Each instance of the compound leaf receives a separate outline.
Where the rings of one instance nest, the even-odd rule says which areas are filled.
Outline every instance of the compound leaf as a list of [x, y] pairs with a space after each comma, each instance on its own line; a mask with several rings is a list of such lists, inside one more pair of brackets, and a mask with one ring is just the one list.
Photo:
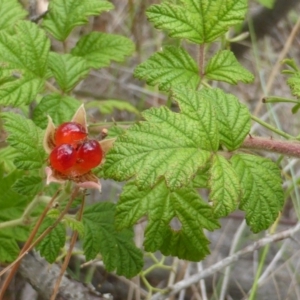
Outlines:
[[275, 221], [283, 207], [284, 201], [284, 197], [281, 180], [280, 171], [276, 164], [269, 159], [247, 154], [236, 154], [231, 159], [232, 165], [239, 178], [242, 190], [242, 195], [240, 203], [240, 208], [246, 212], [246, 220], [252, 231], [256, 233], [267, 228]]
[[196, 63], [186, 50], [180, 47], [168, 46], [163, 49], [163, 51], [156, 53], [136, 68], [134, 73], [135, 77], [145, 81], [152, 86], [158, 84], [160, 90], [167, 91], [173, 86], [177, 86], [182, 84], [192, 89], [196, 88], [200, 80], [198, 67]]
[[204, 168], [210, 157], [210, 151], [216, 151], [219, 145], [216, 118], [210, 103], [207, 99], [203, 98], [199, 105], [200, 107], [197, 113], [191, 112], [184, 114], [175, 113], [164, 107], [158, 108], [153, 108], [143, 112], [143, 115], [146, 121], [140, 122], [132, 126], [122, 135], [118, 137], [113, 147], [106, 156], [106, 161], [104, 165], [104, 175], [111, 178], [122, 181], [130, 178], [136, 175], [136, 182], [142, 188], [146, 188], [153, 185], [158, 181], [160, 177], [164, 176], [167, 184], [172, 190], [188, 184], [199, 168]]
[[17, 21], [25, 18], [28, 13], [27, 11], [23, 9], [22, 5], [16, 0], [12, 0], [8, 1], [4, 0], [0, 0], [0, 30], [2, 30], [12, 25], [17, 22]]
[[[66, 240], [66, 230], [64, 225], [60, 223], [49, 232], [41, 241], [36, 247], [37, 250], [40, 251], [41, 256], [42, 256], [50, 263], [54, 263], [59, 254], [62, 247], [64, 247]], [[38, 237], [47, 229], [53, 225], [55, 221], [53, 218], [45, 217], [45, 218], [38, 230], [37, 237]]]
[[21, 195], [25, 195], [29, 197], [34, 197], [37, 193], [43, 189], [43, 182], [41, 177], [39, 176], [29, 176], [27, 175], [17, 180], [12, 187], [12, 189]]
[[94, 15], [98, 15], [102, 12], [111, 10], [113, 6], [110, 2], [103, 0], [51, 0], [48, 8], [48, 12], [44, 18], [42, 24], [44, 28], [54, 36], [57, 40], [64, 41], [76, 26], [83, 25], [88, 23], [88, 17]]
[[47, 115], [51, 116], [52, 119], [55, 124], [60, 124], [64, 122], [69, 121], [80, 106], [80, 102], [74, 98], [68, 96], [64, 96], [59, 94], [50, 94], [44, 97], [43, 97], [41, 101], [36, 107], [33, 114], [33, 120], [37, 125], [43, 129], [47, 127], [47, 121], [48, 123]]
[[1, 67], [0, 76], [0, 105], [7, 105], [18, 106], [30, 103], [44, 87], [45, 78], [47, 69], [48, 52], [49, 52], [50, 43], [43, 30], [39, 29], [37, 25], [27, 21], [20, 21], [14, 26], [13, 35], [5, 31], [0, 31], [0, 63]]
[[25, 118], [20, 115], [13, 113], [6, 112], [8, 113], [2, 113], [1, 115], [5, 122], [4, 128], [10, 133], [7, 140], [10, 145], [18, 151], [14, 162], [16, 166], [21, 169], [28, 170], [38, 169], [44, 164], [46, 156], [42, 143], [43, 139], [43, 131], [38, 127], [30, 120]]
[[209, 184], [210, 188], [210, 193], [209, 197], [213, 204], [213, 211], [216, 217], [220, 218], [226, 216], [231, 212], [237, 209], [241, 190], [238, 177], [235, 171], [227, 160], [222, 156], [217, 154], [213, 156], [212, 163], [210, 170]]
[[156, 28], [166, 30], [168, 31], [170, 37], [183, 38], [199, 44], [208, 43], [213, 41], [227, 31], [229, 27], [240, 23], [244, 20], [247, 9], [247, 0], [204, 0], [200, 1], [196, 0], [180, 0], [181, 4], [172, 4], [171, 1], [166, 1], [161, 4], [153, 5], [148, 8], [146, 13], [149, 20], [153, 23]]
[[81, 80], [87, 76], [89, 72], [89, 68], [86, 62], [83, 58], [74, 56], [70, 54], [59, 54], [54, 52], [50, 52], [49, 59], [49, 67], [51, 70], [53, 75], [61, 90], [66, 93], [70, 92], [79, 82]]
[[296, 71], [298, 72], [294, 72], [291, 77], [287, 80], [287, 82], [291, 90], [292, 94], [298, 98], [300, 98], [300, 71]]
[[227, 149], [231, 151], [239, 148], [250, 131], [251, 125], [251, 116], [249, 111], [247, 107], [238, 100], [234, 95], [225, 93], [219, 89], [203, 89], [200, 93], [211, 99], [212, 103], [215, 108], [218, 122], [218, 126], [220, 138], [220, 143], [224, 145]]
[[243, 67], [237, 60], [232, 52], [228, 50], [222, 50], [213, 56], [208, 62], [205, 68], [205, 77], [208, 79], [222, 81], [226, 82], [230, 84], [237, 84], [239, 80], [245, 83], [251, 83], [254, 79], [253, 74]]
[[111, 61], [121, 62], [124, 61], [125, 57], [130, 55], [134, 52], [135, 48], [134, 43], [129, 39], [123, 36], [104, 33], [96, 32], [92, 32], [80, 38], [76, 45], [71, 52], [73, 55], [82, 57], [86, 60], [88, 67], [97, 69], [108, 66], [110, 65]]
[[[11, 173], [16, 168], [13, 162], [17, 154], [17, 150], [9, 146], [6, 147], [1, 149], [0, 150], [0, 164], [4, 164], [3, 165], [4, 172], [9, 173]], [[1, 166], [0, 169], [1, 171]]]
[[117, 232], [115, 228], [114, 220], [115, 210], [115, 204], [107, 202], [102, 202], [91, 205], [84, 210], [83, 218], [84, 230], [83, 248], [87, 260], [94, 259], [99, 252], [102, 255], [103, 261], [108, 271], [112, 271], [117, 268], [117, 275], [123, 275], [127, 277], [133, 277], [140, 271], [143, 265], [142, 253], [141, 250], [136, 247], [133, 242], [133, 231], [128, 229]]
[[[198, 193], [191, 186], [184, 188], [170, 191], [162, 179], [152, 188], [140, 191], [133, 181], [126, 184], [120, 197], [120, 200], [117, 205], [116, 218], [116, 228], [121, 229], [134, 225], [143, 215], [148, 215], [148, 223], [145, 232], [145, 239], [144, 244], [146, 251], [155, 251], [160, 250], [167, 255], [175, 255], [182, 259], [195, 260], [199, 260], [209, 253], [207, 246], [208, 241], [203, 233], [203, 228], [213, 231], [212, 230], [219, 228], [218, 221], [214, 218], [212, 210], [210, 206], [202, 200]], [[174, 235], [190, 241], [186, 244], [178, 242], [177, 237], [173, 239], [167, 250], [164, 242]], [[172, 221], [175, 218], [181, 223], [182, 227], [177, 233], [172, 228]]]
[[18, 256], [20, 249], [15, 239], [8, 237], [0, 235], [0, 261], [3, 263], [9, 263], [14, 261]]

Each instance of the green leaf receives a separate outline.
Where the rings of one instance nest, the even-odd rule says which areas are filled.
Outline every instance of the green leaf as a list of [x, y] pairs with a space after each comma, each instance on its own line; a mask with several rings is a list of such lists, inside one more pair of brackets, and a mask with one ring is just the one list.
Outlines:
[[108, 100], [97, 100], [88, 102], [85, 106], [86, 109], [91, 108], [95, 108], [99, 109], [100, 113], [103, 114], [111, 114], [113, 113], [115, 109], [123, 111], [126, 111], [139, 115], [140, 113], [133, 105], [128, 102], [120, 100], [110, 99]]
[[0, 235], [0, 261], [3, 263], [10, 263], [14, 261], [17, 258], [20, 251], [20, 250], [17, 243], [14, 239]]
[[73, 231], [77, 231], [81, 238], [85, 237], [84, 236], [84, 227], [82, 222], [80, 221], [79, 221], [72, 216], [66, 215], [63, 220], [66, 222], [67, 226], [71, 228]]
[[163, 51], [155, 53], [149, 59], [138, 66], [134, 72], [134, 76], [142, 80], [144, 80], [151, 86], [158, 84], [160, 90], [167, 91], [173, 86], [177, 86], [182, 84], [192, 89], [196, 88], [200, 80], [198, 67], [196, 63], [186, 50], [173, 46], [168, 46], [163, 49]]
[[148, 8], [146, 13], [149, 21], [153, 23], [156, 28], [166, 30], [169, 32], [169, 36], [171, 37], [187, 39], [195, 43], [202, 44], [212, 42], [225, 33], [232, 26], [240, 23], [244, 20], [247, 9], [247, 0], [204, 0], [200, 1], [196, 0], [181, 0], [181, 5], [172, 4], [171, 1], [166, 1], [158, 5], [153, 5]]
[[[30, 200], [27, 195], [20, 195], [13, 190], [12, 187], [17, 180], [21, 178], [24, 173], [23, 171], [16, 170], [5, 176], [1, 175], [0, 180], [0, 222], [11, 221], [9, 220], [17, 219], [21, 217], [24, 211]], [[12, 238], [19, 241], [26, 241], [28, 237], [28, 229], [23, 226], [14, 226], [16, 227], [1, 229], [0, 231], [0, 235], [4, 235]]]
[[13, 162], [15, 158], [17, 155], [17, 150], [9, 146], [6, 147], [1, 149], [0, 150], [0, 163], [2, 163], [5, 172], [8, 173], [12, 172], [16, 168]]
[[121, 127], [116, 124], [116, 125], [113, 126], [108, 129], [108, 132], [107, 139], [112, 138], [118, 137], [120, 135], [124, 134], [126, 132], [124, 128]]
[[288, 84], [291, 90], [292, 94], [298, 98], [300, 98], [300, 71], [296, 72], [294, 72], [294, 74], [287, 80], [287, 84]]
[[7, 112], [9, 113], [2, 113], [1, 115], [5, 122], [4, 128], [10, 133], [7, 140], [10, 145], [18, 151], [14, 162], [16, 166], [21, 169], [28, 170], [39, 169], [45, 162], [46, 154], [43, 148], [42, 141], [43, 143], [43, 131], [35, 125], [32, 121], [21, 116], [17, 114]]
[[242, 190], [242, 195], [240, 203], [240, 208], [246, 212], [246, 220], [252, 231], [256, 233], [267, 228], [275, 221], [283, 207], [284, 201], [284, 197], [281, 178], [280, 171], [276, 164], [269, 159], [247, 154], [236, 154], [231, 159], [232, 165], [239, 177]]
[[70, 92], [79, 82], [81, 80], [87, 76], [89, 72], [89, 68], [86, 63], [86, 61], [82, 58], [74, 56], [70, 54], [59, 54], [54, 52], [50, 52], [49, 59], [49, 67], [61, 90], [66, 93]]
[[292, 112], [293, 114], [297, 113], [300, 108], [300, 103], [296, 104], [294, 107], [293, 105]]
[[233, 168], [230, 164], [223, 156], [217, 154], [213, 156], [212, 165], [209, 172], [210, 172], [209, 183], [211, 191], [210, 192], [209, 198], [213, 203], [213, 211], [216, 217], [220, 218], [226, 216], [233, 211], [237, 209], [240, 196], [241, 190], [238, 177]]
[[[121, 229], [134, 225], [144, 215], [148, 215], [148, 223], [145, 232], [145, 239], [144, 244], [146, 251], [155, 251], [160, 250], [167, 255], [175, 255], [182, 259], [195, 260], [199, 260], [209, 253], [208, 246], [208, 241], [203, 233], [203, 228], [213, 231], [212, 230], [219, 228], [218, 222], [214, 217], [211, 207], [205, 202], [201, 198], [197, 192], [192, 188], [188, 187], [171, 191], [167, 187], [164, 181], [161, 180], [152, 188], [140, 191], [134, 182], [127, 183], [124, 188], [117, 205], [116, 220], [116, 228]], [[170, 224], [173, 218], [178, 219], [182, 226], [178, 232], [174, 232]], [[178, 237], [173, 237], [173, 235], [185, 239], [188, 243], [178, 243]], [[165, 241], [170, 239], [171, 235], [172, 242], [166, 250]]]
[[[45, 236], [40, 243], [36, 246], [36, 250], [40, 251], [41, 256], [42, 256], [50, 263], [54, 263], [59, 254], [62, 247], [64, 247], [66, 240], [66, 230], [64, 225], [60, 223], [56, 226], [56, 227], [51, 230], [50, 233]], [[45, 218], [38, 230], [37, 237], [39, 237], [43, 232], [54, 224], [55, 220], [51, 218], [47, 217], [45, 217]]]
[[88, 23], [88, 16], [98, 15], [102, 12], [111, 10], [114, 6], [112, 4], [104, 0], [51, 0], [50, 4], [49, 2], [48, 12], [44, 18], [42, 24], [44, 28], [54, 36], [57, 40], [64, 41], [75, 27], [78, 26], [83, 25]]
[[193, 179], [192, 184], [194, 188], [208, 188], [209, 186], [209, 182], [208, 184], [209, 178], [209, 172], [208, 172], [211, 166], [209, 165], [211, 164], [207, 164], [206, 168], [203, 169], [198, 171]]
[[117, 275], [123, 275], [127, 277], [132, 277], [139, 273], [143, 265], [142, 253], [140, 249], [136, 248], [133, 242], [133, 235], [132, 230], [123, 230], [118, 233], [115, 229], [114, 219], [115, 211], [115, 204], [107, 202], [102, 202], [91, 205], [84, 210], [83, 218], [84, 232], [83, 248], [87, 260], [94, 259], [99, 252], [101, 253], [105, 266], [108, 271], [112, 271], [117, 268]]
[[14, 34], [10, 34], [5, 31], [0, 31], [0, 63], [1, 67], [0, 76], [0, 105], [6, 105], [19, 106], [29, 104], [44, 87], [48, 55], [50, 44], [49, 40], [46, 36], [44, 31], [40, 29], [36, 24], [28, 21], [19, 21], [14, 27]]
[[253, 82], [254, 78], [253, 74], [243, 67], [237, 60], [232, 52], [228, 50], [222, 50], [213, 56], [208, 62], [205, 68], [205, 77], [208, 79], [222, 81], [226, 82], [230, 84], [236, 84], [240, 81], [247, 83]]
[[77, 110], [81, 103], [76, 99], [68, 96], [64, 96], [59, 94], [50, 94], [44, 97], [43, 97], [41, 101], [36, 107], [33, 114], [33, 120], [37, 125], [43, 129], [47, 127], [48, 120], [46, 115], [50, 115], [53, 120], [54, 124], [60, 124], [67, 121], [70, 121], [72, 117]]
[[104, 33], [96, 32], [92, 32], [80, 38], [75, 47], [71, 50], [71, 54], [85, 58], [88, 66], [96, 69], [108, 66], [110, 65], [111, 61], [121, 62], [124, 61], [125, 57], [130, 55], [134, 52], [135, 48], [134, 43], [129, 39], [123, 36]]
[[12, 189], [21, 195], [25, 195], [28, 197], [32, 197], [32, 198], [39, 192], [43, 189], [43, 181], [41, 177], [39, 176], [31, 176], [25, 175], [25, 176], [17, 180], [12, 187]]
[[136, 182], [142, 188], [146, 188], [153, 185], [163, 176], [165, 177], [168, 187], [175, 189], [189, 184], [192, 178], [199, 168], [204, 168], [210, 157], [210, 151], [216, 151], [219, 145], [218, 134], [215, 114], [210, 103], [207, 99], [203, 98], [199, 105], [199, 111], [195, 112], [185, 112], [185, 114], [174, 113], [165, 107], [157, 108], [153, 108], [143, 112], [143, 115], [146, 121], [138, 123], [129, 128], [126, 133], [118, 137], [113, 147], [106, 156], [106, 160], [103, 167], [105, 176], [120, 181], [127, 180], [136, 175]]
[[19, 20], [23, 19], [27, 16], [28, 12], [25, 10], [23, 8], [19, 1], [15, 0], [5, 1], [7, 0], [1, 0], [0, 3], [0, 30], [2, 30], [6, 28], [11, 26]]
[[199, 92], [206, 97], [211, 98], [212, 103], [215, 108], [218, 122], [218, 126], [220, 138], [220, 143], [224, 145], [227, 149], [231, 151], [239, 148], [250, 131], [251, 125], [251, 116], [249, 111], [247, 107], [243, 104], [233, 95], [225, 93], [219, 89], [204, 89]]

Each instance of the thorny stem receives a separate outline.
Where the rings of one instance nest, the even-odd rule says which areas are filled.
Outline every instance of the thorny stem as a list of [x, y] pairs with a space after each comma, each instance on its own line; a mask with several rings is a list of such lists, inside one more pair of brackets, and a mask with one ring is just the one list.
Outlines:
[[[66, 270], [70, 260], [72, 253], [72, 251], [75, 245], [78, 235], [78, 231], [74, 231], [71, 238], [69, 249], [67, 255], [66, 255], [62, 266], [60, 272], [59, 276], [57, 279], [52, 295], [50, 300], [55, 300], [58, 292], [61, 281], [65, 271]], [[78, 221], [81, 221], [82, 218], [85, 201], [85, 196], [84, 194], [83, 198], [78, 216]]]

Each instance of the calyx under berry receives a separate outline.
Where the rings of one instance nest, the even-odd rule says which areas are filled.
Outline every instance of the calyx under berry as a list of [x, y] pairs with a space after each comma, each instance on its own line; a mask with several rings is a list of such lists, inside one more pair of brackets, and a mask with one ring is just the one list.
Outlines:
[[65, 122], [56, 128], [50, 116], [48, 116], [48, 124], [46, 129], [43, 143], [45, 151], [49, 154], [49, 167], [46, 167], [47, 181], [47, 185], [51, 182], [56, 182], [63, 183], [67, 180], [72, 180], [78, 185], [84, 188], [93, 188], [100, 189], [100, 183], [98, 179], [90, 170], [94, 168], [100, 164], [103, 163], [105, 154], [113, 145], [115, 139], [105, 139], [99, 142], [88, 138], [88, 134], [86, 118], [86, 113], [83, 105], [81, 105], [70, 122]]

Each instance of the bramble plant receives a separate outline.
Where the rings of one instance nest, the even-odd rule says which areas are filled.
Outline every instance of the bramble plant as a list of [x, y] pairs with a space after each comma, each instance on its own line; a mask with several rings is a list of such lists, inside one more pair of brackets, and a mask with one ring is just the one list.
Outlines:
[[[167, 104], [142, 111], [142, 119], [128, 127], [108, 128], [108, 136], [103, 140], [105, 157], [87, 159], [79, 150], [90, 145], [85, 144], [87, 132], [79, 129], [79, 142], [76, 135], [53, 146], [56, 150], [49, 156], [43, 145], [49, 115], [56, 127], [70, 121], [82, 103], [73, 93], [74, 89], [92, 70], [107, 67], [112, 61], [120, 62], [134, 53], [134, 44], [126, 37], [99, 32], [92, 32], [81, 36], [74, 47], [69, 50], [68, 39], [74, 28], [88, 23], [88, 17], [113, 9], [113, 4], [104, 0], [51, 0], [46, 14], [38, 24], [26, 19], [27, 13], [16, 0], [2, 2], [0, 10], [0, 96], [2, 133], [7, 135], [6, 143], [0, 150], [0, 258], [2, 263], [13, 263], [4, 271], [18, 266], [20, 258], [33, 247], [50, 263], [55, 263], [67, 241], [66, 229], [71, 228], [75, 232], [74, 245], [78, 233], [86, 260], [92, 260], [100, 255], [107, 270], [131, 278], [143, 269], [143, 251], [135, 246], [133, 239], [133, 227], [143, 216], [147, 216], [147, 224], [144, 234], [144, 250], [148, 252], [160, 251], [164, 255], [169, 255], [192, 261], [199, 261], [209, 254], [209, 242], [203, 230], [212, 231], [220, 227], [219, 219], [238, 209], [244, 210], [247, 223], [255, 234], [266, 229], [276, 221], [284, 205], [284, 196], [279, 165], [248, 150], [260, 149], [299, 157], [298, 143], [259, 138], [249, 135], [252, 117], [247, 107], [236, 97], [210, 85], [210, 81], [220, 81], [230, 84], [251, 83], [255, 77], [240, 64], [227, 46], [229, 42], [227, 33], [229, 28], [243, 22], [247, 9], [247, 0], [194, 0], [166, 1], [150, 6], [146, 13], [149, 21], [159, 30], [163, 30], [172, 38], [188, 41], [198, 47], [198, 62], [191, 56], [183, 44], [166, 46], [135, 68], [134, 76], [168, 95]], [[78, 154], [86, 166], [81, 174], [102, 163], [93, 173], [100, 177], [126, 182], [117, 204], [105, 201], [85, 206], [85, 190], [78, 188], [78, 173], [69, 177], [71, 168], [78, 162]], [[300, 97], [300, 71], [291, 60], [286, 63], [292, 69], [288, 82], [295, 97]], [[64, 175], [62, 182], [46, 184], [45, 169], [50, 167]], [[108, 107], [136, 111], [129, 103], [102, 101]], [[64, 53], [52, 52], [50, 38], [63, 43]], [[208, 47], [215, 42], [220, 50], [206, 58]], [[85, 101], [86, 107], [101, 107], [101, 101]], [[207, 200], [200, 196], [199, 188], [209, 191]], [[181, 228], [176, 230], [171, 226], [174, 218], [180, 222]], [[71, 206], [80, 207], [76, 215], [67, 212]], [[274, 131], [289, 139], [297, 138], [275, 129]], [[64, 151], [70, 161], [58, 157], [58, 151]], [[179, 109], [175, 112], [170, 107], [175, 102]], [[20, 253], [18, 242], [26, 242]], [[60, 138], [60, 130], [56, 131], [56, 139]], [[296, 105], [295, 111], [300, 107], [295, 99]]]

